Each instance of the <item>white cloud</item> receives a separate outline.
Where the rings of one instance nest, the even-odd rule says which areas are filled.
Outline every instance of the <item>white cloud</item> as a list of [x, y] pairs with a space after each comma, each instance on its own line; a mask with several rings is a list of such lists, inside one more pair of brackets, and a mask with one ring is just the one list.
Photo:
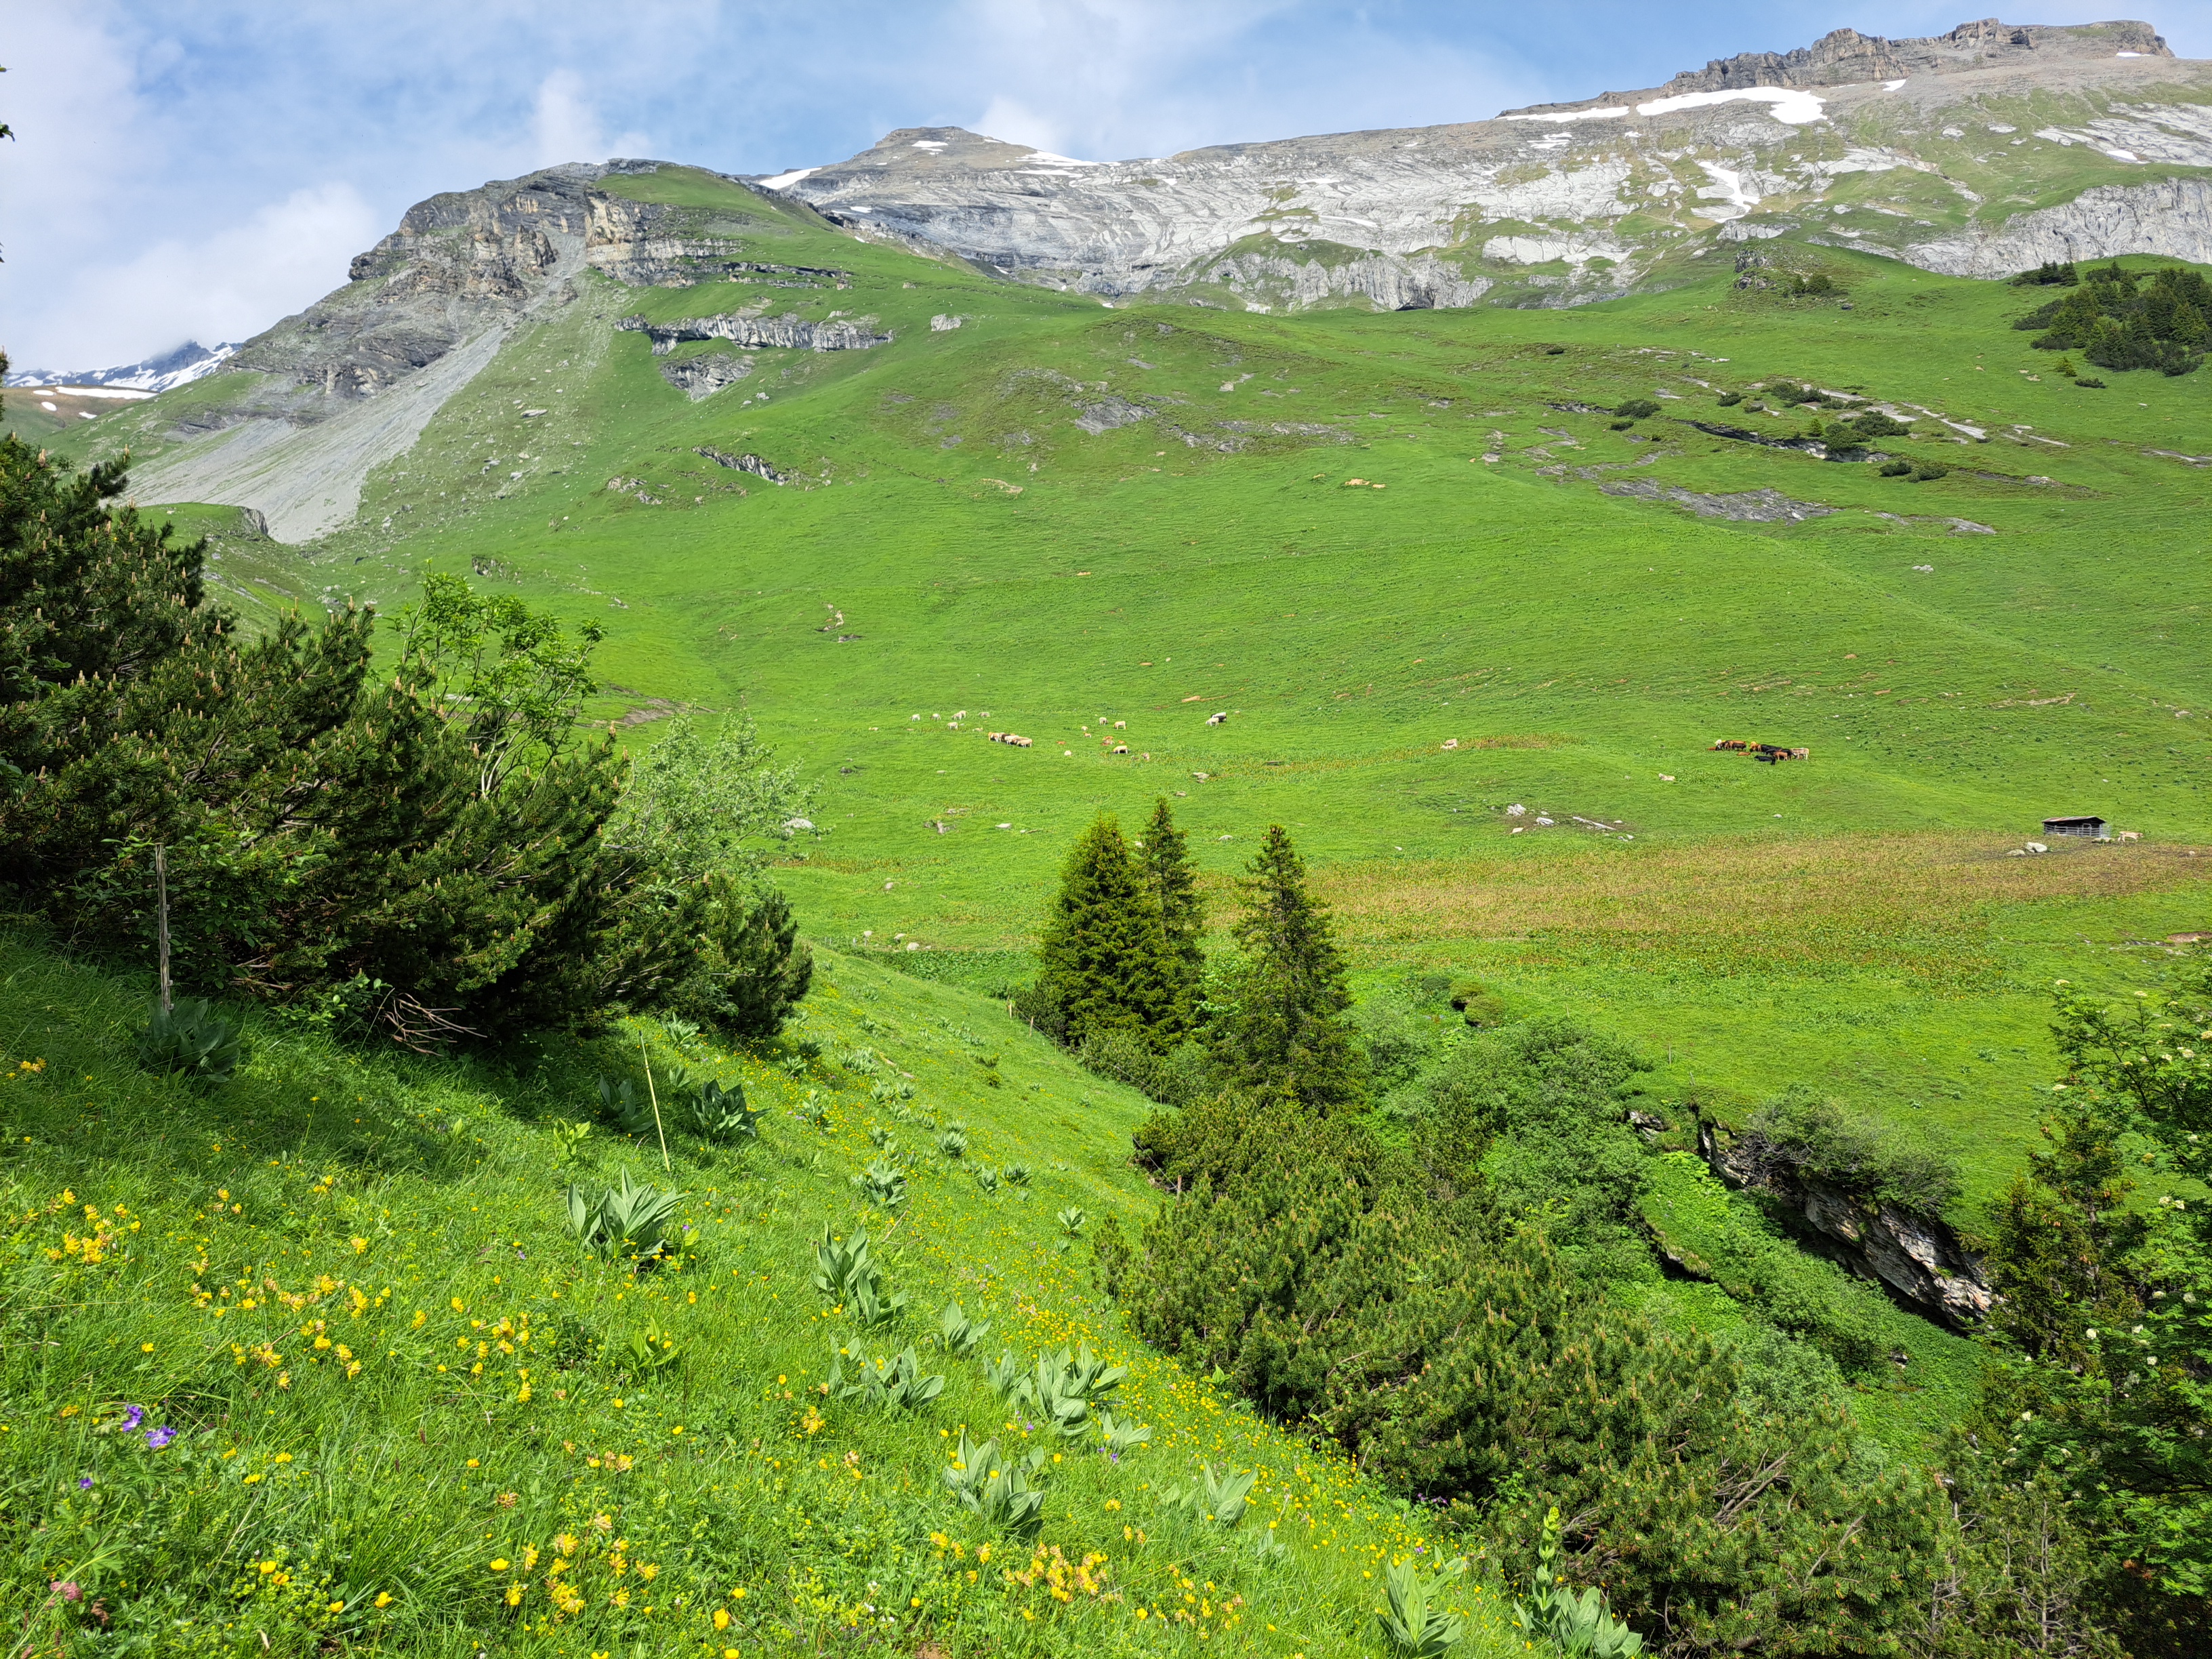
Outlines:
[[617, 155], [641, 156], [651, 155], [651, 140], [641, 132], [626, 131], [611, 142], [605, 137], [596, 102], [589, 94], [583, 77], [571, 69], [558, 69], [547, 75], [539, 85], [535, 101], [526, 170], [574, 161], [602, 161]]
[[[64, 369], [106, 367], [118, 339], [133, 343], [117, 361], [130, 361], [193, 337], [206, 344], [247, 337], [345, 282], [349, 258], [377, 241], [387, 228], [350, 183], [328, 183], [297, 191], [238, 222], [197, 239], [164, 239], [125, 262], [88, 273], [65, 315], [47, 325], [40, 362], [23, 365]], [[118, 335], [117, 319], [129, 319], [129, 333]]]

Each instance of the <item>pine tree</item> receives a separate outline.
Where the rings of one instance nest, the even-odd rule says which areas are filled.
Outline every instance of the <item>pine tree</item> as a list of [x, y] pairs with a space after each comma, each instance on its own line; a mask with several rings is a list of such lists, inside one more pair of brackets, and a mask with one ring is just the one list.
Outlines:
[[1066, 1042], [1079, 1047], [1088, 1036], [1116, 1030], [1137, 1032], [1155, 1043], [1170, 1039], [1177, 1030], [1177, 1010], [1158, 907], [1114, 817], [1102, 813], [1072, 849], [1040, 948], [1040, 992], [1066, 1021]]
[[1205, 908], [1197, 890], [1197, 872], [1188, 853], [1187, 835], [1176, 827], [1169, 799], [1160, 796], [1139, 844], [1144, 873], [1159, 910], [1168, 969], [1178, 1010], [1177, 1033], [1188, 1031], [1195, 1024], [1206, 962], [1200, 944], [1205, 927]]
[[1231, 1082], [1262, 1096], [1295, 1100], [1309, 1110], [1324, 1114], [1360, 1103], [1364, 1094], [1356, 1048], [1342, 1014], [1352, 1006], [1342, 957], [1331, 935], [1328, 908], [1308, 892], [1304, 867], [1281, 825], [1274, 825], [1249, 866], [1249, 877], [1239, 883], [1244, 913], [1235, 931], [1243, 957], [1234, 974], [1233, 1010], [1214, 1028], [1214, 1050]]

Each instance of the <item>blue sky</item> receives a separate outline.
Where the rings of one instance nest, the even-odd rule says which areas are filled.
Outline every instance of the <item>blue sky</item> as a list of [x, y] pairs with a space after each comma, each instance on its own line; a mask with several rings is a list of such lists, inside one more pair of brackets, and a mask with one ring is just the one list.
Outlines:
[[[1553, 0], [1545, 4], [1385, 0], [907, 0], [906, 3], [667, 0], [529, 6], [506, 0], [33, 0], [0, 21], [0, 115], [19, 135], [0, 155], [0, 342], [20, 367], [72, 369], [130, 361], [180, 343], [246, 337], [343, 282], [346, 265], [422, 197], [564, 161], [643, 155], [750, 173], [842, 159], [896, 126], [954, 124], [1091, 160], [1148, 156], [1222, 142], [1479, 118], [1515, 105], [1652, 85], [1717, 55], [1804, 45], [1838, 26], [1894, 37], [1938, 33], [1969, 17], [1967, 3]], [[2169, 0], [2154, 8], [2052, 0], [2013, 20], [2060, 23], [2146, 13], [2183, 57], [2212, 57], [2212, 0]]]

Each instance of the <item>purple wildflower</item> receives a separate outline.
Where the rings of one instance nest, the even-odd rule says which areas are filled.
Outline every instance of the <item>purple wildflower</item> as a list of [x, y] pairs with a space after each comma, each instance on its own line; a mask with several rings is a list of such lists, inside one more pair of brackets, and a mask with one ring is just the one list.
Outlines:
[[146, 1441], [149, 1449], [158, 1450], [165, 1448], [176, 1438], [176, 1431], [165, 1425], [146, 1431]]
[[88, 1490], [94, 1485], [92, 1476], [87, 1475], [81, 1478], [77, 1484], [80, 1490]]
[[125, 1411], [122, 1426], [125, 1431], [135, 1431], [143, 1419], [144, 1413], [143, 1408], [132, 1405], [127, 1405]]

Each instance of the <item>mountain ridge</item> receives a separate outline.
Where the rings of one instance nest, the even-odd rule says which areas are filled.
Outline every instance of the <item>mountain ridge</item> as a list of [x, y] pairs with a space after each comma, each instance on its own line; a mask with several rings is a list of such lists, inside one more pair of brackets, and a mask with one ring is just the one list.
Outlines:
[[[948, 126], [898, 129], [846, 162], [743, 177], [643, 158], [569, 164], [425, 199], [350, 265], [348, 284], [242, 344], [208, 378], [157, 404], [158, 420], [133, 424], [144, 497], [253, 507], [281, 541], [312, 541], [352, 520], [368, 473], [399, 456], [519, 327], [584, 303], [633, 308], [623, 294], [728, 282], [742, 302], [720, 338], [798, 339], [769, 313], [845, 283], [866, 244], [1112, 307], [1139, 301], [1237, 311], [1568, 307], [1687, 282], [1771, 238], [1880, 254], [1944, 274], [1990, 277], [2049, 262], [2142, 253], [2212, 263], [2212, 64], [2175, 59], [2148, 23], [2015, 27], [1988, 20], [1923, 40], [1891, 40], [1840, 30], [1796, 52], [1739, 55], [1676, 76], [1641, 102], [1547, 106], [1473, 122], [1212, 146], [1159, 159], [1089, 162]], [[668, 368], [703, 396], [750, 372], [731, 357]], [[723, 191], [710, 210], [639, 185], [695, 174]], [[838, 314], [806, 319], [808, 341], [867, 331], [817, 328]], [[1905, 69], [1901, 79], [1838, 82], [1838, 75]]]

